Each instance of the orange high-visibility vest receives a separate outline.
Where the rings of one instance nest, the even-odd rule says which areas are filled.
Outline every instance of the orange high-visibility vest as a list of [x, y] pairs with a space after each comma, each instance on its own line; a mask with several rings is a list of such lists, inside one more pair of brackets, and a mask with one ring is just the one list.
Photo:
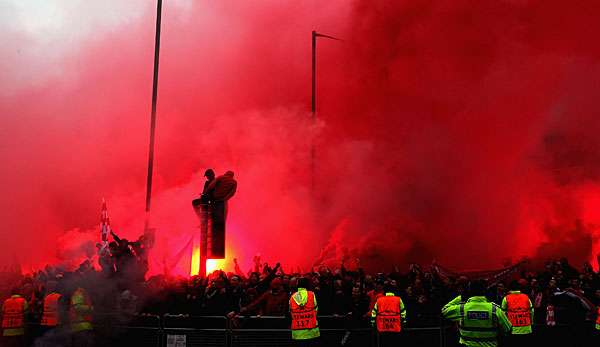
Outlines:
[[316, 317], [317, 313], [315, 307], [315, 297], [313, 291], [307, 291], [307, 300], [306, 304], [301, 306], [297, 304], [293, 297], [290, 300], [290, 311], [292, 319], [292, 323], [291, 330], [298, 330], [313, 329], [317, 327], [317, 319]]
[[401, 332], [401, 320], [400, 301], [400, 297], [396, 296], [383, 296], [378, 298], [376, 303], [377, 307], [376, 318], [376, 324], [378, 332]]
[[517, 294], [509, 294], [506, 296], [507, 310], [507, 317], [511, 323], [515, 327], [522, 327], [531, 325], [531, 315], [528, 295], [521, 293]]
[[6, 299], [4, 303], [2, 313], [3, 313], [2, 324], [2, 328], [7, 329], [18, 329], [24, 327], [24, 321], [25, 307], [26, 303], [25, 299], [19, 296], [13, 296], [13, 297]]
[[43, 312], [41, 321], [41, 325], [46, 326], [57, 326], [60, 320], [59, 315], [59, 302], [61, 295], [57, 293], [51, 293], [46, 296], [44, 300]]

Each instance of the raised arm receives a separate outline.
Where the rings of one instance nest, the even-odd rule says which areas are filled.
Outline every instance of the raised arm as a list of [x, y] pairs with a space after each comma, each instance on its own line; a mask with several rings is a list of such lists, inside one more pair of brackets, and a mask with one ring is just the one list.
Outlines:
[[110, 231], [110, 232], [114, 240], [118, 243], [122, 242], [121, 241], [121, 239], [115, 234], [113, 230]]
[[460, 312], [460, 310], [461, 296], [459, 295], [443, 307], [441, 312], [443, 317], [449, 320], [454, 321], [461, 319]]

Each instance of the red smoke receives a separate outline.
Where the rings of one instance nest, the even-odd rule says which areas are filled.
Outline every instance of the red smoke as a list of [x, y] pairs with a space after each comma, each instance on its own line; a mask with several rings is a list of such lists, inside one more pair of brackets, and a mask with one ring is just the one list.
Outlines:
[[[371, 268], [435, 259], [448, 266], [466, 268], [499, 266], [505, 259], [566, 255], [577, 265], [592, 255], [593, 240], [600, 217], [597, 194], [600, 175], [600, 124], [594, 92], [600, 80], [598, 37], [600, 5], [590, 1], [567, 7], [559, 1], [383, 1], [271, 3], [258, 4], [240, 1], [192, 2], [187, 6], [164, 2], [160, 69], [155, 177], [152, 224], [158, 228], [159, 239], [153, 255], [153, 271], [186, 244], [198, 223], [189, 203], [201, 190], [203, 169], [211, 166], [219, 173], [232, 169], [240, 185], [231, 206], [227, 244], [247, 267], [257, 251], [268, 261], [307, 267], [321, 254], [327, 262], [354, 255]], [[88, 236], [79, 230], [93, 229], [96, 236], [101, 197], [106, 197], [115, 230], [133, 240], [142, 232], [154, 31], [154, 4], [141, 1], [126, 4], [115, 1], [98, 10], [83, 2], [63, 8], [61, 24], [32, 33], [23, 18], [29, 9], [8, 4], [2, 34], [0, 148], [5, 163], [0, 171], [4, 194], [0, 207], [4, 225], [0, 240], [8, 251], [0, 259], [10, 261], [13, 251], [24, 266], [40, 266], [47, 262], [66, 261], [89, 250]], [[313, 29], [345, 39], [341, 41], [318, 41], [318, 126], [310, 124], [310, 33]], [[316, 200], [311, 196], [308, 158], [313, 136], [317, 147]]]

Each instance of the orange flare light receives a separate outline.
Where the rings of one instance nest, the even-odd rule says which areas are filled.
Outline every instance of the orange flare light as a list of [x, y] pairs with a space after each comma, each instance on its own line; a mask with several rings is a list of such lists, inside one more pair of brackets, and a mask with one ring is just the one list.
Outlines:
[[225, 267], [225, 259], [209, 259], [207, 260], [206, 269], [206, 274], [210, 274], [214, 271], [219, 270], [223, 270]]
[[193, 248], [192, 255], [190, 270], [190, 276], [193, 276], [198, 275], [200, 268], [200, 247], [198, 244], [194, 244]]
[[[200, 245], [195, 242], [194, 243], [192, 251], [192, 255], [190, 265], [190, 276], [194, 276], [199, 274], [200, 266]], [[207, 259], [206, 268], [206, 274], [210, 274], [217, 270], [225, 270], [226, 260], [224, 259]]]

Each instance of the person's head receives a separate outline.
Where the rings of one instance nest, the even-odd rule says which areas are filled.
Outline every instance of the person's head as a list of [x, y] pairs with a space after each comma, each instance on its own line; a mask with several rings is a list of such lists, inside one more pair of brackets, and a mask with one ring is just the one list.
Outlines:
[[395, 288], [388, 282], [387, 281], [384, 285], [384, 292], [387, 293], [394, 293], [395, 295]]
[[259, 273], [255, 272], [252, 272], [249, 278], [249, 283], [252, 285], [257, 284], [259, 282], [260, 278]]
[[48, 280], [46, 283], [46, 292], [49, 293], [55, 292], [57, 290], [58, 282], [54, 280]]
[[11, 290], [11, 295], [20, 295], [21, 293], [21, 291], [19, 287], [13, 287]]
[[235, 288], [240, 286], [241, 282], [240, 277], [236, 275], [232, 275], [230, 279], [230, 285]]
[[303, 277], [302, 277], [297, 280], [297, 287], [300, 288], [308, 289], [308, 288], [310, 284], [310, 282], [307, 278]]
[[531, 281], [531, 287], [534, 289], [538, 289], [539, 287], [539, 282], [536, 278], [532, 278]]
[[248, 288], [246, 291], [246, 296], [248, 297], [249, 301], [253, 301], [258, 295], [258, 294], [255, 288]]
[[414, 281], [414, 287], [418, 289], [421, 289], [423, 287], [422, 280], [420, 278], [416, 278]]
[[333, 283], [334, 290], [338, 291], [342, 291], [343, 287], [343, 281], [340, 279], [336, 279]]
[[207, 169], [204, 174], [204, 178], [205, 176], [209, 181], [214, 179], [215, 178], [215, 174], [213, 170], [211, 169]]
[[297, 277], [293, 277], [291, 278], [290, 278], [288, 287], [291, 289], [294, 289], [298, 287], [297, 283], [298, 279]]
[[319, 268], [319, 275], [323, 277], [327, 276], [329, 274], [329, 270], [325, 265], [321, 265]]
[[355, 285], [352, 289], [352, 299], [356, 301], [360, 300], [360, 299], [362, 295], [360, 287], [356, 286]]
[[487, 288], [485, 280], [473, 280], [475, 281], [471, 281], [469, 288], [469, 292], [471, 296], [483, 296], [486, 294], [486, 290]]
[[498, 293], [502, 293], [504, 292], [506, 287], [505, 286], [503, 282], [499, 282], [496, 286], [496, 288]]
[[271, 290], [275, 292], [279, 292], [282, 288], [282, 284], [281, 279], [277, 278], [276, 278], [271, 281], [270, 286]]
[[579, 279], [575, 279], [575, 278], [569, 281], [570, 286], [574, 289], [580, 289], [581, 285], [581, 283]]
[[221, 289], [225, 288], [225, 282], [222, 277], [218, 276], [220, 277], [215, 278], [214, 283], [214, 284], [217, 289]]
[[385, 281], [382, 279], [377, 279], [375, 288], [377, 292], [382, 292], [384, 289], [384, 285]]
[[224, 175], [225, 176], [233, 178], [234, 176], [234, 172], [232, 171], [226, 171]]

